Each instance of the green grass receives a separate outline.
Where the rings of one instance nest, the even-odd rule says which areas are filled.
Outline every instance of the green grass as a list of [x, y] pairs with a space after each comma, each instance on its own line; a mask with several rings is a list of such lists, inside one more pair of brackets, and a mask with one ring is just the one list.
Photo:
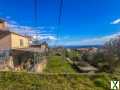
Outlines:
[[69, 63], [65, 60], [62, 60], [64, 59], [60, 56], [50, 56], [48, 59], [47, 67], [46, 68], [44, 72], [47, 73], [77, 73], [75, 71]]
[[[38, 74], [22, 72], [0, 72], [0, 90], [110, 90], [110, 81], [113, 80], [120, 80], [120, 73], [115, 74], [99, 73], [101, 74], [89, 75], [77, 74], [71, 66], [67, 61], [63, 60], [61, 56], [50, 56], [48, 62], [47, 66], [43, 74]], [[66, 73], [73, 73], [71, 74], [64, 74]], [[57, 73], [62, 73], [60, 74], [55, 74]], [[49, 74], [50, 73], [52, 74]]]
[[22, 73], [18, 72], [20, 73], [10, 72], [0, 72], [0, 90], [8, 90], [9, 87], [9, 90], [109, 90], [110, 88], [110, 80], [112, 80], [116, 78], [112, 75], [105, 74], [95, 75], [86, 75], [70, 74], [56, 74], [52, 75], [44, 74], [38, 74], [26, 73]]

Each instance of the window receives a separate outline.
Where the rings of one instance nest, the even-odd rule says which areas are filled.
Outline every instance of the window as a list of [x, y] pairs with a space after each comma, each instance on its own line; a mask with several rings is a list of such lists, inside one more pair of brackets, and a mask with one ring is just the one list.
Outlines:
[[23, 46], [23, 41], [24, 40], [20, 39], [20, 46]]

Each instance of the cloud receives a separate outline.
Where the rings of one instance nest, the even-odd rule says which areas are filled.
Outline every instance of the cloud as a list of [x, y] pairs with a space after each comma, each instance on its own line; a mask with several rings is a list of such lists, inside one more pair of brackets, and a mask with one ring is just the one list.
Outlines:
[[[68, 36], [60, 37], [62, 38], [57, 38], [56, 34], [53, 33], [55, 32], [49, 32], [49, 30], [52, 31], [56, 30], [54, 29], [56, 28], [52, 26], [50, 27], [51, 28], [42, 26], [36, 27], [26, 26], [18, 24], [16, 21], [12, 20], [11, 20], [7, 23], [8, 25], [8, 27], [10, 30], [23, 35], [27, 35], [31, 36], [40, 40], [45, 40], [53, 42], [57, 40], [58, 42], [57, 44], [56, 42], [57, 46], [58, 44], [63, 45], [96, 45], [96, 44], [98, 45], [103, 44], [107, 41], [108, 41], [112, 38], [114, 38], [120, 35], [120, 32], [115, 33], [113, 34], [100, 37], [91, 38], [78, 40], [76, 39], [77, 40], [70, 39], [73, 37]], [[120, 23], [120, 19], [118, 19], [114, 21], [110, 24], [116, 24]], [[54, 44], [55, 44], [55, 43], [52, 43]]]
[[113, 24], [120, 24], [120, 18], [117, 19], [110, 23]]
[[50, 36], [42, 36], [39, 38], [43, 39], [52, 40], [56, 40], [58, 39], [54, 36], [48, 35]]
[[18, 33], [22, 35], [26, 35], [30, 36], [34, 38], [36, 38], [40, 40], [46, 40], [53, 41], [57, 40], [56, 35], [51, 33], [51, 31], [50, 33], [48, 29], [53, 30], [54, 29], [53, 26], [49, 27], [40, 26], [38, 27], [26, 26], [18, 24], [17, 22], [13, 20], [9, 20], [7, 23], [7, 27], [10, 31]]
[[78, 40], [72, 40], [65, 42], [65, 45], [102, 45], [106, 42], [113, 38], [115, 38], [120, 35], [120, 32], [117, 33], [105, 36], [93, 38], [86, 39]]
[[42, 40], [56, 40], [58, 39], [54, 36], [50, 35], [44, 35], [46, 36], [41, 35], [37, 36], [35, 35], [34, 34], [33, 39]]
[[11, 19], [11, 17], [9, 16], [4, 17], [7, 19]]

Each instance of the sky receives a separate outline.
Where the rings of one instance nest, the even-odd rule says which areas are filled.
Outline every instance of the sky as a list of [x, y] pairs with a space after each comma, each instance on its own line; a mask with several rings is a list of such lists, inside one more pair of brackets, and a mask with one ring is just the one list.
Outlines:
[[[50, 44], [65, 45], [90, 45], [103, 44], [110, 39], [115, 37], [120, 34], [120, 0], [63, 0], [63, 4], [61, 20], [61, 24], [59, 25], [58, 26], [59, 6], [60, 0], [37, 0], [37, 13], [35, 13], [35, 7], [34, 1], [36, 0], [0, 0], [0, 17], [5, 19], [9, 24], [12, 29], [14, 29], [18, 32], [21, 33], [34, 34], [31, 36], [35, 36], [36, 32], [39, 33], [36, 35], [39, 35], [38, 38], [43, 39], [48, 39]], [[35, 15], [37, 16], [37, 20], [35, 19]]]

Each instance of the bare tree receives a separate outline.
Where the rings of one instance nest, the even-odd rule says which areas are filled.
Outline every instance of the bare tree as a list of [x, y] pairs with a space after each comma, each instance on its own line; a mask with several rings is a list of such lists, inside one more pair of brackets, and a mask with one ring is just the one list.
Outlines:
[[109, 67], [110, 72], [113, 72], [120, 64], [120, 36], [119, 36], [115, 38], [114, 38], [109, 41], [105, 43], [104, 48], [105, 51], [104, 52], [105, 63], [107, 63]]

